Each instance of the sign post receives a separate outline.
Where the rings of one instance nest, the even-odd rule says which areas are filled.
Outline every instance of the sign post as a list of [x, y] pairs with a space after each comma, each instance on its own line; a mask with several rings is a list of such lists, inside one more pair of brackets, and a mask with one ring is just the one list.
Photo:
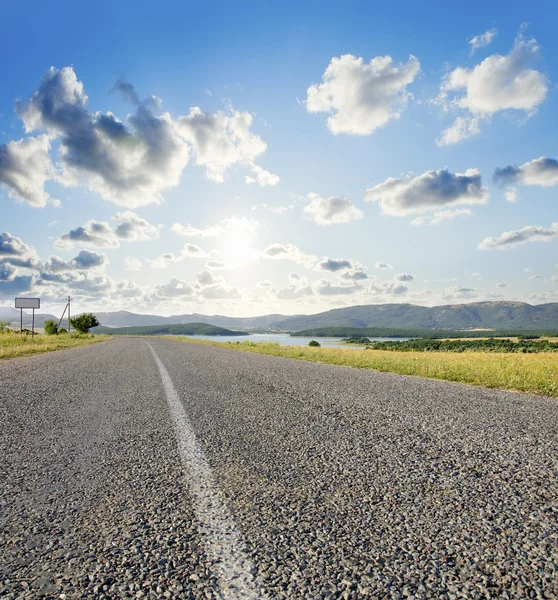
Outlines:
[[15, 308], [20, 310], [20, 334], [22, 334], [23, 326], [23, 309], [32, 309], [33, 313], [32, 322], [32, 337], [34, 337], [34, 321], [35, 309], [40, 309], [40, 298], [15, 298]]

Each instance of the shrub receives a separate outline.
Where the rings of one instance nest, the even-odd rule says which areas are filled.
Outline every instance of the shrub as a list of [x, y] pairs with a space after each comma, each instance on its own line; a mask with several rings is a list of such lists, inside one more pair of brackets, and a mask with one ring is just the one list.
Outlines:
[[46, 320], [44, 323], [44, 328], [45, 334], [52, 335], [56, 335], [59, 333], [58, 329], [58, 325], [52, 320]]
[[321, 347], [321, 345], [318, 341], [314, 340], [311, 340], [308, 345], [311, 347]]
[[91, 328], [98, 326], [100, 324], [95, 315], [91, 313], [83, 313], [77, 317], [70, 319], [70, 325], [80, 333], [87, 334]]

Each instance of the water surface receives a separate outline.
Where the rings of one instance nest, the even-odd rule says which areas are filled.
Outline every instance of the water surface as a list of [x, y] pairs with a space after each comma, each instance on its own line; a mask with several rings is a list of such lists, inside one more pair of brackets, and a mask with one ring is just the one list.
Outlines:
[[[192, 335], [182, 336], [185, 337], [190, 337], [194, 339], [206, 340], [220, 342], [237, 342], [250, 341], [254, 343], [263, 342], [270, 342], [277, 343], [281, 345], [296, 345], [307, 346], [311, 340], [315, 340], [319, 342], [322, 347], [330, 347], [348, 349], [361, 349], [365, 346], [353, 344], [348, 344], [341, 341], [341, 338], [335, 337], [297, 337], [282, 333], [270, 333], [268, 334], [251, 334], [244, 336], [225, 336]], [[372, 341], [405, 341], [409, 338], [374, 338], [368, 338]]]

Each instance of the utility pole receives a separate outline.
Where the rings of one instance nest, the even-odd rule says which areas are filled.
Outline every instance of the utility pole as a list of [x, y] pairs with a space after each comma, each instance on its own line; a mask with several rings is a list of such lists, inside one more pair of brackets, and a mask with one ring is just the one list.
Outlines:
[[66, 304], [62, 315], [59, 321], [58, 325], [58, 329], [59, 329], [65, 314], [67, 310], [68, 312], [68, 333], [69, 335], [71, 329], [70, 320], [70, 305], [71, 299], [69, 295], [67, 298], [67, 304]]

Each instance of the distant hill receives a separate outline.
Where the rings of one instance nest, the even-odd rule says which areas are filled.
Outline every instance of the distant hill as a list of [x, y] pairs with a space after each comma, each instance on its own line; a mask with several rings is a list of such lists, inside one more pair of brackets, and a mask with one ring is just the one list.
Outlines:
[[99, 321], [103, 326], [112, 327], [144, 326], [148, 325], [206, 323], [219, 327], [248, 330], [259, 329], [268, 329], [272, 323], [279, 321], [286, 316], [278, 314], [267, 315], [256, 317], [230, 317], [219, 315], [212, 316], [195, 313], [190, 314], [174, 315], [167, 317], [149, 314], [139, 314], [126, 311], [118, 311], [116, 312], [97, 312], [95, 313]]
[[241, 336], [248, 335], [248, 332], [235, 331], [202, 323], [190, 323], [188, 324], [154, 325], [150, 326], [141, 326], [114, 328], [100, 326], [90, 330], [94, 333], [108, 333], [116, 335], [197, 335], [220, 336]]
[[[106, 312], [95, 312], [102, 326], [111, 327], [174, 325], [201, 323], [232, 330], [295, 331], [328, 327], [423, 329], [445, 329], [452, 330], [480, 328], [506, 330], [552, 331], [558, 329], [558, 303], [531, 305], [525, 303], [500, 301], [502, 302], [481, 302], [430, 307], [426, 307], [409, 304], [387, 304], [355, 306], [335, 309], [311, 315], [289, 316], [274, 314], [252, 317], [230, 317], [219, 315], [184, 314], [167, 317], [149, 314], [139, 314], [126, 311]], [[9, 320], [19, 323], [19, 312], [10, 307], [0, 307], [0, 320]], [[36, 315], [36, 326], [41, 327], [45, 319], [57, 319], [51, 315]], [[24, 325], [32, 321], [29, 313], [24, 319]]]
[[305, 316], [287, 317], [272, 325], [288, 330], [295, 331], [328, 327], [345, 327], [366, 328], [373, 327], [411, 329], [447, 329], [451, 330], [484, 328], [490, 329], [537, 330], [558, 330], [558, 302], [533, 306], [525, 303], [513, 302], [478, 302], [476, 303], [428, 307], [404, 304], [366, 305], [335, 309], [314, 315]]

